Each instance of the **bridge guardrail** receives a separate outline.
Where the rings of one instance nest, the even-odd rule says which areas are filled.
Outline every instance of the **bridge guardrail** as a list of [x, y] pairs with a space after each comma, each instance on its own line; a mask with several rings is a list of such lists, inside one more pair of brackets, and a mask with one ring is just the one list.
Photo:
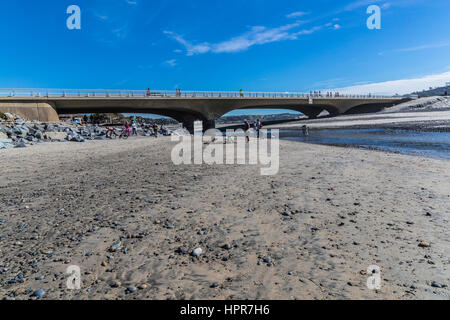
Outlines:
[[38, 97], [49, 98], [62, 97], [75, 98], [79, 97], [90, 98], [147, 98], [169, 97], [178, 98], [266, 98], [272, 98], [276, 99], [281, 98], [360, 98], [366, 99], [393, 98], [402, 98], [399, 96], [386, 96], [367, 94], [368, 95], [352, 94], [343, 94], [336, 92], [320, 92], [302, 93], [280, 92], [268, 92], [212, 91], [188, 91], [142, 90], [128, 90], [78, 89], [0, 89], [0, 97]]

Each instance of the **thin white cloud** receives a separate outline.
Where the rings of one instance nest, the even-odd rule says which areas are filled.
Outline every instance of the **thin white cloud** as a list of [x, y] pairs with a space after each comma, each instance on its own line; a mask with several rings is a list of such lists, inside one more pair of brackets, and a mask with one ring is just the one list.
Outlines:
[[308, 12], [299, 11], [297, 12], [293, 12], [285, 16], [288, 18], [298, 18], [303, 16], [309, 14]]
[[116, 37], [120, 39], [124, 39], [128, 36], [129, 30], [129, 29], [128, 25], [123, 25], [123, 26], [116, 28], [111, 31]]
[[165, 61], [165, 64], [171, 67], [175, 67], [177, 65], [177, 61], [176, 59], [173, 59]]
[[274, 28], [269, 28], [262, 26], [255, 26], [250, 28], [250, 30], [241, 35], [222, 42], [214, 43], [202, 42], [204, 43], [194, 44], [187, 40], [182, 36], [170, 31], [165, 31], [163, 32], [182, 45], [186, 50], [188, 56], [207, 53], [228, 53], [244, 51], [253, 46], [282, 41], [291, 40], [297, 40], [302, 35], [311, 34], [321, 29], [322, 27], [318, 26], [302, 30], [295, 30], [303, 23], [298, 21], [294, 23]]
[[424, 50], [429, 49], [436, 49], [450, 46], [450, 41], [446, 42], [436, 43], [431, 44], [427, 44], [419, 46], [404, 48], [391, 50], [380, 52], [379, 55], [383, 55], [391, 53], [398, 53], [411, 52]]
[[344, 7], [343, 11], [352, 11], [358, 9], [362, 7], [367, 7], [371, 5], [379, 5], [381, 8], [386, 10], [392, 7], [407, 7], [411, 6], [425, 2], [425, 0], [392, 0], [388, 1], [384, 0], [357, 0], [353, 2]]
[[127, 0], [125, 0], [127, 4], [133, 5], [137, 5], [137, 1]]
[[108, 20], [108, 16], [106, 15], [95, 12], [94, 15], [98, 20], [104, 21]]
[[371, 5], [376, 4], [383, 1], [384, 0], [357, 0], [359, 1], [355, 1], [347, 5], [344, 10], [346, 11], [350, 11], [363, 7]]
[[418, 91], [421, 91], [430, 87], [440, 87], [445, 86], [446, 82], [450, 82], [450, 71], [448, 71], [443, 73], [423, 76], [418, 78], [406, 79], [359, 85], [329, 90], [327, 91], [336, 91], [348, 94], [366, 94], [370, 93], [378, 95], [388, 95], [401, 94], [399, 95], [407, 94]]

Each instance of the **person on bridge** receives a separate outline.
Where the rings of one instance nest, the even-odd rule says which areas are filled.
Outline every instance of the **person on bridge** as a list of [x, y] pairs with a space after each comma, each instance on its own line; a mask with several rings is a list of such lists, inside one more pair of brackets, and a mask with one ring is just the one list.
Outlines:
[[240, 89], [240, 97], [244, 97], [244, 94], [243, 89]]
[[147, 88], [147, 95], [146, 93], [147, 97], [150, 97], [151, 94], [150, 89], [151, 88]]

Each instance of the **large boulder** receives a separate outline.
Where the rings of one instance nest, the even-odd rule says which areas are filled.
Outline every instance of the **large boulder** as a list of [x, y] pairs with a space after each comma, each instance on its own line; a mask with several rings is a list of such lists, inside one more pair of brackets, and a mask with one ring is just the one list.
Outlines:
[[25, 138], [28, 134], [28, 130], [20, 126], [15, 126], [13, 130], [13, 134], [20, 138]]
[[67, 133], [65, 132], [47, 132], [44, 134], [44, 138], [46, 139], [53, 140], [57, 140], [66, 139], [67, 137]]
[[85, 140], [82, 136], [78, 135], [75, 135], [71, 137], [70, 141], [75, 142], [85, 142]]
[[23, 142], [19, 142], [15, 147], [16, 148], [25, 148], [26, 146], [27, 145]]
[[34, 134], [34, 137], [38, 139], [43, 139], [44, 136], [42, 132], [43, 131], [37, 130], [36, 131]]
[[15, 121], [13, 120], [16, 118], [13, 114], [7, 112], [5, 113], [4, 114], [7, 120]]

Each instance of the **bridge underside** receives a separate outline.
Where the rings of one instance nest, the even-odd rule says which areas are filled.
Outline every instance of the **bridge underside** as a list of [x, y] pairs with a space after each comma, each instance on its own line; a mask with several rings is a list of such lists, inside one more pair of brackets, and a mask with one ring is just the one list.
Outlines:
[[[109, 113], [141, 113], [156, 114], [170, 117], [182, 123], [189, 131], [193, 132], [193, 123], [198, 120], [203, 121], [204, 129], [215, 127], [215, 121], [228, 112], [239, 109], [286, 109], [300, 112], [311, 118], [316, 117], [325, 109], [333, 116], [350, 112], [364, 113], [379, 110], [402, 102], [405, 100], [384, 98], [377, 99], [339, 98], [315, 98], [311, 105], [308, 98], [300, 98], [296, 99], [288, 98], [271, 99], [251, 98], [151, 98], [49, 98], [19, 99], [4, 101], [0, 98], [0, 112], [8, 106], [8, 112], [14, 112], [12, 107], [20, 107], [41, 105], [45, 104], [51, 107], [58, 114]], [[34, 120], [46, 121], [40, 118]]]

